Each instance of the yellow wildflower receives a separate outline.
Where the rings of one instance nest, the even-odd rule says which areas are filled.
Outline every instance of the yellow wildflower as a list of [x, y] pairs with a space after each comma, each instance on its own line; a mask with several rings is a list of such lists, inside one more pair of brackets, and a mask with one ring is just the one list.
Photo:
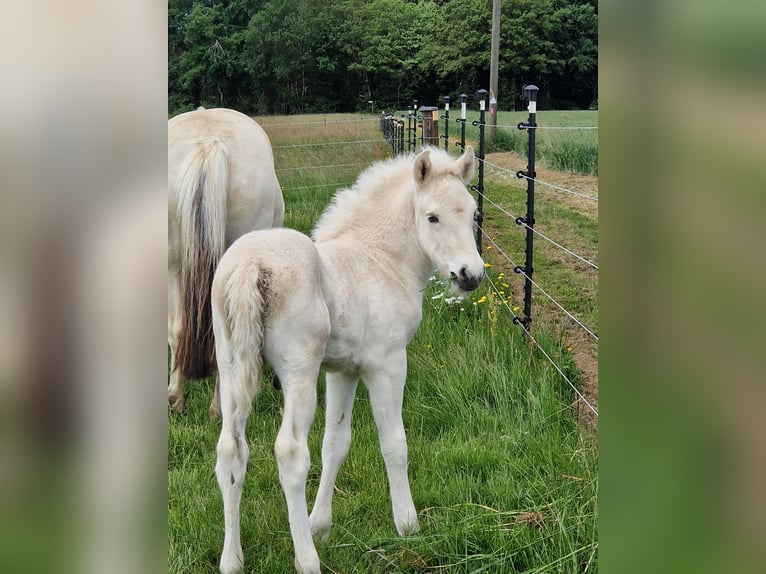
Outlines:
[[491, 264], [487, 262], [485, 262], [484, 265], [485, 268], [490, 268], [491, 266]]
[[518, 306], [513, 306], [512, 308], [513, 312], [518, 312], [520, 309], [520, 307]]

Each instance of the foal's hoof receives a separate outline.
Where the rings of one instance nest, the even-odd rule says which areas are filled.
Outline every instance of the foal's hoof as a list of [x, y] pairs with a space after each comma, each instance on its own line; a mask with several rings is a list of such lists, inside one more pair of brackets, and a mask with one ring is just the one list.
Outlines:
[[399, 535], [403, 537], [413, 535], [420, 531], [419, 523], [417, 519], [399, 524], [396, 524], [397, 531]]
[[183, 411], [185, 407], [185, 401], [183, 395], [169, 394], [168, 397], [168, 403], [171, 409], [179, 413]]
[[241, 550], [228, 556], [222, 556], [219, 567], [221, 574], [239, 574], [243, 572], [244, 560]]

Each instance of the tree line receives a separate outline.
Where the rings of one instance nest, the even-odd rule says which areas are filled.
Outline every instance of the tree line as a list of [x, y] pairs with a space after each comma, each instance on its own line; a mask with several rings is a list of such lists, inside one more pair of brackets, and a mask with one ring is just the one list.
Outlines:
[[[170, 116], [202, 105], [231, 107], [251, 114], [275, 114], [368, 111], [372, 99], [376, 110], [405, 109], [415, 97], [424, 105], [436, 105], [442, 95], [472, 94], [479, 88], [489, 89], [490, 45], [492, 0], [168, 0], [168, 72], [169, 110]], [[597, 0], [502, 0], [498, 109], [511, 110], [518, 106], [522, 84], [535, 83], [540, 88], [539, 99], [541, 108], [585, 108], [597, 106]]]

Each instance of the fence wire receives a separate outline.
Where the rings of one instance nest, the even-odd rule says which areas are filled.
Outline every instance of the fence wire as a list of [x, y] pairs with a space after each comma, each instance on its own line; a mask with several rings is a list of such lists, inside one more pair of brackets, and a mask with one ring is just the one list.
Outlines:
[[578, 388], [577, 388], [553, 359], [539, 343], [513, 310], [504, 297], [500, 295], [500, 290], [489, 276], [487, 279], [505, 307], [510, 311], [514, 318], [515, 322], [521, 326], [525, 333], [537, 348], [562, 377], [585, 405], [598, 417], [598, 411], [587, 399]]
[[317, 147], [337, 145], [363, 144], [372, 143], [384, 143], [388, 144], [388, 140], [384, 138], [377, 138], [379, 139], [364, 140], [336, 141], [315, 143], [297, 144], [290, 144], [271, 146], [273, 150], [282, 149], [309, 147]]
[[571, 255], [595, 269], [598, 269], [598, 266], [583, 257], [563, 246], [554, 240], [548, 237], [536, 229], [531, 227], [519, 217], [512, 214], [494, 201], [484, 193], [481, 193], [482, 197], [492, 205], [507, 216], [513, 219], [517, 223], [549, 242], [560, 249]]
[[[506, 298], [500, 295], [501, 291], [488, 275], [487, 280], [503, 304], [511, 313], [515, 323], [518, 323], [535, 346], [562, 377], [582, 402], [598, 417], [597, 410], [566, 375], [562, 369], [536, 339], [529, 328], [512, 309]], [[480, 228], [482, 233], [490, 242], [498, 253], [503, 257], [542, 293], [568, 317], [598, 342], [598, 336], [562, 305], [535, 281], [528, 277], [506, 252], [484, 230]], [[324, 142], [272, 146], [276, 150], [282, 149], [378, 143], [390, 143], [385, 137], [380, 139]], [[308, 122], [262, 124], [263, 128], [278, 127], [288, 127], [302, 125], [323, 125], [372, 121], [379, 122], [379, 118], [363, 118], [344, 120], [331, 120]], [[593, 268], [598, 269], [598, 266], [523, 222], [519, 222], [526, 228], [558, 248]], [[320, 170], [366, 166], [370, 163], [363, 162], [359, 163], [320, 165], [277, 169], [278, 172], [305, 170]], [[553, 189], [589, 200], [598, 201], [597, 197], [584, 194], [550, 183], [523, 175], [521, 176]], [[287, 188], [283, 191], [292, 191], [328, 187], [344, 188], [354, 184], [350, 183], [333, 183]], [[504, 214], [518, 222], [521, 220], [482, 193], [483, 198]], [[518, 177], [518, 172], [501, 167], [481, 158], [476, 158], [495, 169]], [[567, 127], [563, 129], [598, 129], [594, 127]], [[552, 126], [538, 126], [537, 129], [558, 129]], [[495, 126], [516, 128], [518, 126]]]
[[346, 123], [371, 122], [379, 122], [379, 117], [374, 117], [372, 118], [342, 119], [336, 120], [323, 120], [299, 122], [281, 122], [273, 123], [265, 122], [262, 120], [258, 121], [258, 119], [254, 118], [263, 128], [270, 127], [296, 126], [299, 125], [326, 125]]
[[533, 181], [536, 183], [552, 188], [556, 190], [586, 199], [598, 202], [598, 196], [585, 194], [569, 189], [525, 175], [519, 171], [514, 171], [495, 164], [486, 160], [486, 159], [477, 158], [478, 160], [483, 162], [484, 164], [502, 172], [508, 173], [518, 177]]
[[543, 288], [523, 271], [523, 267], [516, 264], [483, 228], [479, 227], [482, 233], [492, 244], [497, 251], [510, 262], [516, 272], [528, 280], [556, 306], [572, 320], [591, 336], [594, 340], [598, 341], [598, 336], [581, 321], [569, 311]]
[[[557, 131], [555, 130], [598, 130], [598, 126], [532, 126], [522, 123], [521, 122], [522, 129], [549, 130]], [[520, 129], [518, 124], [513, 126], [505, 125], [498, 125], [493, 127], [502, 128]], [[490, 126], [490, 124], [486, 124], [484, 125]]]

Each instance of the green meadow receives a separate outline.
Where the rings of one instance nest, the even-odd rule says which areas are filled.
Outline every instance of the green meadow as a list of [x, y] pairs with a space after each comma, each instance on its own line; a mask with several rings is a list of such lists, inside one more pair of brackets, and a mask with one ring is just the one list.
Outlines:
[[[408, 348], [409, 370], [403, 412], [408, 437], [411, 489], [420, 517], [421, 532], [405, 538], [398, 537], [393, 523], [385, 471], [366, 391], [360, 384], [352, 424], [353, 442], [336, 484], [332, 530], [327, 541], [317, 546], [324, 573], [499, 573], [598, 572], [597, 439], [577, 418], [572, 389], [512, 320], [512, 309], [519, 305], [506, 273], [490, 252], [488, 273], [498, 292], [486, 281], [468, 300], [449, 302], [436, 281], [425, 290], [422, 326]], [[352, 183], [364, 167], [391, 154], [374, 117], [348, 114], [256, 118], [270, 136], [286, 204], [286, 226], [309, 232], [338, 187]], [[168, 491], [169, 571], [175, 573], [216, 573], [223, 540], [222, 502], [214, 474], [216, 444], [221, 421], [209, 421], [207, 411], [213, 389], [213, 379], [187, 384], [186, 412], [169, 414]], [[266, 383], [256, 399], [247, 429], [250, 457], [241, 510], [241, 530], [246, 572], [281, 573], [293, 571], [293, 554], [286, 509], [272, 448], [281, 419], [281, 395]], [[539, 328], [534, 337], [575, 384], [581, 377], [563, 333]], [[321, 442], [324, 425], [324, 380], [319, 377], [319, 406], [309, 439], [312, 463], [306, 488], [310, 507], [319, 483]], [[514, 221], [496, 217], [491, 223], [498, 240], [516, 229]], [[525, 114], [501, 115], [498, 124], [522, 121]], [[584, 126], [596, 118], [563, 111]], [[547, 217], [561, 217], [565, 224], [574, 216], [549, 210]], [[570, 294], [577, 309], [588, 311], [589, 305]], [[496, 180], [491, 189], [516, 197]], [[584, 222], [584, 233], [596, 236], [592, 223]], [[544, 252], [541, 268], [549, 263]]]

